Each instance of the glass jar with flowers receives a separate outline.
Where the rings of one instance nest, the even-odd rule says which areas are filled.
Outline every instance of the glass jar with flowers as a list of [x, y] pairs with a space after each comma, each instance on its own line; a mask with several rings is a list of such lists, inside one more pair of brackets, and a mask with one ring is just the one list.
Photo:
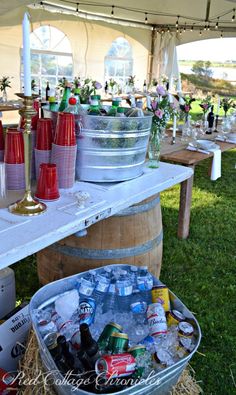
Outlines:
[[11, 80], [10, 82], [11, 77], [5, 76], [3, 76], [0, 80], [0, 89], [2, 93], [2, 100], [3, 102], [7, 102], [8, 98], [7, 97], [7, 93], [6, 89], [9, 88], [11, 88]]
[[148, 110], [153, 112], [152, 126], [150, 135], [148, 152], [149, 158], [149, 167], [153, 168], [157, 168], [159, 166], [160, 152], [161, 141], [165, 132], [166, 125], [171, 116], [172, 110], [172, 106], [169, 100], [169, 97], [164, 87], [159, 85], [158, 84], [155, 95], [150, 101], [147, 106]]
[[228, 97], [225, 97], [221, 100], [220, 107], [223, 108], [225, 117], [226, 119], [227, 115], [227, 114], [230, 109], [231, 108], [235, 108], [236, 105], [235, 104], [233, 100]]
[[208, 112], [211, 107], [212, 103], [211, 102], [211, 96], [207, 96], [206, 98], [202, 99], [199, 105], [202, 109], [203, 113], [203, 121], [204, 129], [207, 129], [208, 127], [207, 116]]

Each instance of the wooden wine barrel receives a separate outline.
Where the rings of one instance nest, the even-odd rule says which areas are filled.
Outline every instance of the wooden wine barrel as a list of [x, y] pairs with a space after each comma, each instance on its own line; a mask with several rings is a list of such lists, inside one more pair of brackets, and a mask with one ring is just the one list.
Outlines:
[[145, 265], [155, 276], [159, 277], [161, 268], [163, 246], [162, 245], [163, 234], [162, 227], [162, 220], [159, 194], [143, 201], [126, 209], [114, 216], [110, 217], [95, 224], [87, 229], [88, 233], [85, 237], [70, 236], [44, 249], [37, 253], [37, 267], [39, 280], [42, 285], [83, 271], [111, 264], [128, 264], [140, 266]]

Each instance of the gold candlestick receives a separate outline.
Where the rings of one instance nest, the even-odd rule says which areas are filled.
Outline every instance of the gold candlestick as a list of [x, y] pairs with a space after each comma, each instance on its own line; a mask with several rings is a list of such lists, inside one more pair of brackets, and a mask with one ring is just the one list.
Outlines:
[[24, 151], [25, 173], [25, 180], [26, 188], [25, 193], [23, 199], [16, 202], [10, 205], [8, 209], [12, 213], [18, 215], [29, 216], [33, 216], [38, 215], [44, 212], [48, 208], [45, 204], [33, 199], [31, 192], [31, 136], [31, 119], [36, 113], [32, 105], [35, 97], [31, 96], [24, 96], [24, 94], [18, 93], [16, 95], [23, 99], [24, 104], [23, 108], [19, 110], [19, 114], [25, 119], [25, 125], [23, 134], [24, 142]]

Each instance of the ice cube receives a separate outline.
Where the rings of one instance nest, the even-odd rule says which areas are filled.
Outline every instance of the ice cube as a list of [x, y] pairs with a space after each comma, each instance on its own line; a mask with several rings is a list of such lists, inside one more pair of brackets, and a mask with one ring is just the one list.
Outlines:
[[79, 303], [79, 296], [77, 290], [73, 290], [68, 292], [62, 295], [56, 299], [55, 304], [55, 309], [59, 316], [66, 320], [68, 320], [73, 316], [74, 312], [78, 309]]

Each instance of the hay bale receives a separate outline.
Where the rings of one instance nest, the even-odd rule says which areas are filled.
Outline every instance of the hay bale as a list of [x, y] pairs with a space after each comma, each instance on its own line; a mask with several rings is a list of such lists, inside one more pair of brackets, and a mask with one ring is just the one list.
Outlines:
[[[20, 365], [20, 369], [24, 374], [26, 379], [32, 381], [32, 385], [28, 385], [24, 387], [19, 390], [19, 395], [56, 395], [56, 393], [52, 386], [46, 385], [43, 380], [37, 380], [40, 382], [33, 382], [33, 381], [38, 375], [42, 374], [45, 370], [42, 364], [36, 337], [33, 331], [31, 331], [29, 337], [26, 352], [22, 360]], [[177, 384], [173, 389], [170, 395], [198, 395], [203, 392], [193, 376], [195, 372], [193, 370], [189, 365], [183, 372], [180, 377]]]

